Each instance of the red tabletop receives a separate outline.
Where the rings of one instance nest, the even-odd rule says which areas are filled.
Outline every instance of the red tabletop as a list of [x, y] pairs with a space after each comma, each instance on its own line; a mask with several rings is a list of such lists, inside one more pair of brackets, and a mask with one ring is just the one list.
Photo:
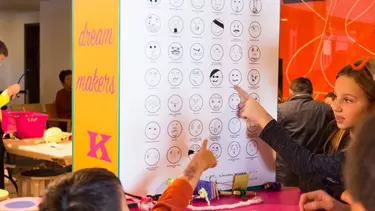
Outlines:
[[[244, 207], [233, 209], [227, 209], [234, 211], [273, 211], [299, 211], [298, 204], [301, 193], [298, 188], [285, 188], [280, 191], [271, 192], [267, 191], [256, 191], [258, 196], [263, 198], [264, 202], [260, 204], [256, 204]], [[223, 197], [219, 200], [213, 200], [212, 205], [226, 204], [239, 202], [239, 197]], [[194, 202], [193, 205], [197, 205], [205, 202]], [[132, 211], [136, 211], [139, 209], [132, 209]], [[226, 210], [221, 210], [224, 211]]]

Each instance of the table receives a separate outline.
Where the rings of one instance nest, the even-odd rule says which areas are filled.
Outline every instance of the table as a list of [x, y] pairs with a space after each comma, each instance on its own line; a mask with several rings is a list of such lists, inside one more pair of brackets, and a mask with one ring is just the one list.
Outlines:
[[[274, 192], [262, 191], [257, 191], [257, 195], [262, 197], [264, 201], [262, 204], [257, 204], [244, 207], [233, 209], [227, 209], [234, 211], [299, 211], [298, 204], [301, 193], [298, 188], [285, 188], [281, 191]], [[220, 199], [220, 203], [229, 203], [232, 201], [238, 202], [238, 197], [232, 198], [234, 197], [228, 197], [224, 199]], [[130, 209], [133, 211], [137, 211], [140, 209]], [[212, 204], [215, 205], [215, 203], [213, 200]], [[225, 211], [224, 209], [220, 211]], [[198, 203], [193, 203], [196, 204]]]
[[5, 148], [8, 153], [20, 156], [49, 161], [55, 162], [63, 166], [68, 166], [72, 164], [72, 141], [64, 141], [58, 144], [46, 144], [42, 138], [34, 138], [32, 139], [23, 139], [19, 140], [9, 139], [5, 139], [3, 140]]

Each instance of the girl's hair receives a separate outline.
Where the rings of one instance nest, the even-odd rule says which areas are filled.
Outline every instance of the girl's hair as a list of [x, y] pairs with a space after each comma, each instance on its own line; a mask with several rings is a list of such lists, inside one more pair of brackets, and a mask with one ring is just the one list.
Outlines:
[[[356, 62], [345, 67], [337, 74], [336, 79], [341, 76], [345, 76], [353, 79], [361, 88], [365, 93], [368, 99], [371, 104], [375, 104], [375, 83], [373, 77], [375, 74], [375, 58], [366, 58], [368, 59], [363, 59]], [[331, 153], [339, 150], [342, 139], [348, 130], [338, 129], [331, 134], [328, 139], [323, 149], [328, 149], [327, 152]], [[327, 147], [328, 143], [330, 143], [329, 147]]]

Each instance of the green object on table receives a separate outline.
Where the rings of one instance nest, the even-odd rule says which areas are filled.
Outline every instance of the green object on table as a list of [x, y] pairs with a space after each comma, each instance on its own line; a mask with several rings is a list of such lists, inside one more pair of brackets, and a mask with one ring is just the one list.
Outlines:
[[240, 194], [242, 201], [245, 201], [246, 191], [246, 189], [241, 189], [240, 192]]

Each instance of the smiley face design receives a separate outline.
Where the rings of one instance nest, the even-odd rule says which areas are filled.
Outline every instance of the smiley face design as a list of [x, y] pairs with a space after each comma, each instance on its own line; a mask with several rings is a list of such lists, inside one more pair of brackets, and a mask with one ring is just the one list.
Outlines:
[[260, 36], [261, 32], [261, 26], [258, 22], [254, 21], [255, 22], [251, 22], [249, 26], [249, 33], [252, 38], [258, 38]]
[[182, 133], [182, 129], [183, 129], [182, 125], [179, 121], [175, 120], [171, 122], [170, 122], [168, 126], [168, 135], [172, 138], [178, 138]]
[[177, 95], [173, 95], [169, 98], [168, 102], [168, 106], [170, 110], [170, 111], [175, 112], [179, 112], [181, 109], [183, 105], [183, 102], [181, 97]]
[[240, 132], [241, 128], [241, 121], [238, 119], [240, 118], [234, 117], [231, 119], [230, 120], [228, 124], [229, 131], [233, 134], [236, 134]]
[[228, 149], [228, 155], [232, 158], [236, 158], [240, 153], [241, 147], [239, 143], [234, 141], [235, 142], [231, 142], [229, 145], [227, 151]]
[[221, 11], [224, 7], [225, 5], [225, 0], [211, 0], [211, 4], [213, 9], [217, 11]]
[[258, 123], [252, 120], [248, 120], [247, 123], [247, 128], [250, 133], [254, 133], [257, 132], [257, 131], [259, 127], [259, 125], [257, 124]]
[[176, 69], [173, 69], [169, 72], [168, 77], [169, 83], [173, 86], [178, 86], [182, 83], [183, 79], [183, 74], [180, 70], [175, 68]]
[[161, 26], [161, 21], [159, 17], [159, 16], [152, 14], [150, 15], [148, 15], [145, 22], [146, 28], [150, 33], [156, 33], [160, 30]]
[[261, 0], [250, 0], [250, 5], [249, 3], [250, 11], [254, 14], [259, 14], [261, 12], [262, 8], [262, 4]]
[[213, 86], [217, 86], [221, 85], [221, 84], [223, 80], [223, 76], [222, 71], [221, 71], [218, 69], [214, 69], [210, 74], [210, 81]]
[[145, 128], [145, 134], [148, 139], [153, 140], [157, 139], [159, 137], [160, 133], [160, 127], [158, 123], [156, 122], [151, 122], [147, 124]]
[[146, 110], [150, 113], [155, 113], [159, 111], [160, 107], [160, 100], [156, 95], [152, 95], [148, 97], [147, 98], [145, 101], [145, 106]]
[[203, 123], [199, 120], [196, 119], [192, 121], [189, 125], [189, 132], [191, 136], [195, 137], [199, 136], [202, 132], [203, 130]]
[[242, 49], [239, 45], [233, 45], [230, 49], [230, 57], [233, 61], [238, 62], [242, 57], [243, 52]]
[[223, 104], [223, 100], [221, 96], [218, 94], [214, 94], [210, 97], [209, 102], [209, 104], [212, 110], [215, 111], [219, 111], [221, 108]]
[[185, 0], [169, 0], [171, 5], [174, 7], [178, 7], [182, 6], [182, 5], [184, 1]]
[[192, 19], [190, 26], [191, 32], [196, 35], [201, 35], [203, 32], [205, 28], [205, 26], [204, 22], [201, 18], [197, 17], [196, 17]]
[[242, 0], [231, 0], [231, 6], [233, 11], [237, 13], [242, 11], [244, 6], [244, 1]]
[[223, 51], [223, 47], [221, 45], [217, 44], [216, 44], [212, 46], [211, 49], [211, 58], [215, 61], [220, 61], [223, 57], [224, 52]]
[[161, 54], [161, 50], [160, 46], [157, 42], [153, 41], [149, 43], [148, 43], [145, 48], [146, 54], [147, 57], [152, 60], [157, 60], [155, 59], [159, 58], [160, 54]]
[[202, 84], [203, 82], [204, 76], [202, 71], [198, 69], [193, 69], [190, 74], [189, 78], [192, 85], [194, 86], [198, 86]]
[[192, 59], [196, 61], [198, 61], [202, 59], [204, 55], [204, 50], [202, 45], [198, 43], [196, 43], [192, 45], [190, 49], [190, 54]]
[[213, 35], [217, 36], [221, 36], [219, 35], [223, 34], [224, 30], [224, 24], [222, 20], [218, 19], [214, 19], [211, 24], [211, 30], [213, 34]]
[[233, 94], [229, 97], [229, 107], [233, 110], [237, 110], [238, 108], [238, 106], [241, 100], [238, 94], [235, 93]]
[[258, 103], [260, 103], [260, 99], [258, 94], [254, 93], [250, 93], [250, 96], [255, 99]]
[[252, 85], [254, 86], [258, 84], [260, 80], [260, 74], [258, 70], [254, 69], [253, 69], [249, 71], [248, 76], [248, 82]]
[[183, 29], [183, 22], [182, 18], [178, 16], [176, 16], [172, 17], [169, 21], [169, 27], [170, 31], [174, 34], [179, 34]]
[[212, 135], [219, 135], [221, 133], [223, 126], [223, 125], [220, 119], [216, 118], [212, 120], [209, 125], [209, 130]]
[[230, 30], [231, 34], [235, 37], [238, 37], [242, 35], [243, 31], [243, 26], [241, 22], [237, 20], [236, 20], [232, 22], [230, 26]]
[[179, 43], [172, 43], [169, 47], [169, 55], [172, 60], [177, 60], [181, 58], [183, 54], [183, 49], [181, 44]]
[[242, 80], [242, 76], [241, 72], [237, 69], [235, 69], [231, 71], [229, 75], [229, 82], [233, 85], [239, 85]]
[[191, 0], [191, 5], [192, 3], [193, 8], [198, 9], [204, 8], [203, 7], [205, 3], [205, 0]]
[[200, 146], [196, 144], [195, 144], [191, 146], [190, 145], [189, 151], [193, 151], [194, 153], [188, 155], [188, 156], [190, 160], [194, 157], [195, 153], [199, 152], [200, 148]]
[[253, 156], [257, 154], [258, 152], [258, 150], [259, 146], [257, 141], [254, 141], [252, 140], [248, 142], [246, 147], [246, 151], [248, 155]]
[[149, 4], [153, 6], [157, 6], [160, 2], [162, 0], [147, 0]]
[[179, 162], [182, 156], [182, 152], [180, 148], [176, 146], [174, 146], [170, 148], [167, 153], [167, 159], [171, 164], [175, 164]]
[[216, 158], [217, 159], [221, 156], [222, 150], [222, 148], [220, 144], [216, 143], [212, 143], [209, 147], [209, 150], [212, 151]]
[[156, 69], [152, 68], [154, 69], [150, 69], [146, 72], [145, 76], [145, 80], [148, 85], [152, 87], [153, 87], [157, 86], [160, 82], [161, 78], [160, 72]]
[[258, 46], [254, 45], [250, 47], [248, 52], [249, 58], [251, 62], [256, 62], [260, 59], [261, 53], [261, 52]]
[[195, 94], [191, 96], [189, 100], [189, 104], [190, 108], [192, 111], [196, 112], [201, 110], [203, 106], [203, 99], [199, 94]]
[[160, 154], [158, 150], [154, 148], [150, 148], [152, 149], [148, 149], [145, 154], [144, 158], [145, 162], [148, 166], [154, 166], [159, 162], [160, 158]]

